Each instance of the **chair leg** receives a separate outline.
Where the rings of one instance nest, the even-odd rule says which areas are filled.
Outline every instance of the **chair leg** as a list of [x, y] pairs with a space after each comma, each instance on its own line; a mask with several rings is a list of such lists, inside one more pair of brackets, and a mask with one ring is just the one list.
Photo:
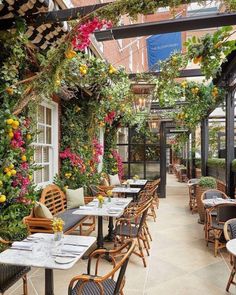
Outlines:
[[235, 266], [234, 266], [231, 272], [228, 282], [226, 288], [226, 290], [228, 293], [231, 283], [233, 283], [233, 281], [235, 274]]
[[23, 281], [23, 293], [24, 295], [28, 295], [28, 291], [27, 280], [27, 276], [25, 275], [22, 277]]
[[150, 245], [147, 232], [146, 228], [144, 226], [143, 231], [144, 237], [146, 241], [148, 249], [150, 249]]
[[139, 236], [137, 239], [138, 243], [139, 253], [140, 251], [140, 257], [142, 258], [144, 267], [146, 267], [146, 261], [144, 256], [143, 251], [140, 240]]
[[144, 223], [145, 229], [146, 231], [150, 240], [151, 242], [152, 240], [152, 236], [151, 235], [147, 224], [145, 220], [145, 225]]

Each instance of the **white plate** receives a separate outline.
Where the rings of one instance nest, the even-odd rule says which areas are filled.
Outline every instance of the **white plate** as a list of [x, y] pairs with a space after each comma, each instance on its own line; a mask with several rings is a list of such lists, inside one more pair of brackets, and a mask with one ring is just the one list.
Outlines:
[[71, 258], [73, 257], [68, 258], [70, 257], [56, 257], [54, 261], [59, 264], [67, 264], [73, 262], [75, 259], [75, 257]]

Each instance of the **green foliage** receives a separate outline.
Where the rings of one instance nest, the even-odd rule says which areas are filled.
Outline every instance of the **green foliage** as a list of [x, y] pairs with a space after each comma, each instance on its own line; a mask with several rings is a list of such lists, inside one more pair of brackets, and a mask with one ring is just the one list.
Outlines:
[[207, 34], [201, 38], [193, 37], [186, 42], [187, 52], [187, 56], [189, 60], [193, 60], [194, 63], [200, 63], [200, 69], [207, 79], [215, 78], [217, 74], [221, 71], [221, 65], [224, 60], [226, 56], [236, 49], [236, 45], [235, 40], [228, 40], [228, 39], [232, 33], [233, 27], [227, 26], [219, 29], [213, 34]]
[[201, 177], [198, 184], [199, 184], [200, 187], [205, 188], [212, 189], [216, 189], [217, 183], [216, 184], [216, 179], [212, 177], [208, 177], [208, 176], [206, 177]]
[[221, 168], [225, 168], [225, 159], [221, 158], [210, 158], [209, 160], [208, 158], [207, 165], [208, 167]]

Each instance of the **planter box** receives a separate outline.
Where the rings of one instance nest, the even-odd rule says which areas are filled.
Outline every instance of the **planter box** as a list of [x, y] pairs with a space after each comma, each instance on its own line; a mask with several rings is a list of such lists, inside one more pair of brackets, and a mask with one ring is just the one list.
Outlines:
[[225, 168], [219, 167], [207, 167], [208, 176], [211, 176], [221, 181], [225, 182]]

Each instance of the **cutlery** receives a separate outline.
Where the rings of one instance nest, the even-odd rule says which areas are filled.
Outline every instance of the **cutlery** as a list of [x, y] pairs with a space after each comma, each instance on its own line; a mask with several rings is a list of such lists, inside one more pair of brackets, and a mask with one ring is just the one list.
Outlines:
[[79, 246], [82, 247], [88, 247], [88, 245], [80, 244], [73, 243], [65, 242], [64, 245], [78, 246], [79, 248]]
[[56, 257], [60, 257], [71, 258], [75, 258], [78, 256], [72, 255], [71, 255], [64, 253], [66, 254], [60, 253], [62, 254], [54, 254], [51, 256]]
[[17, 250], [28, 251], [32, 251], [32, 249], [28, 248], [14, 247], [14, 246], [7, 249]]

